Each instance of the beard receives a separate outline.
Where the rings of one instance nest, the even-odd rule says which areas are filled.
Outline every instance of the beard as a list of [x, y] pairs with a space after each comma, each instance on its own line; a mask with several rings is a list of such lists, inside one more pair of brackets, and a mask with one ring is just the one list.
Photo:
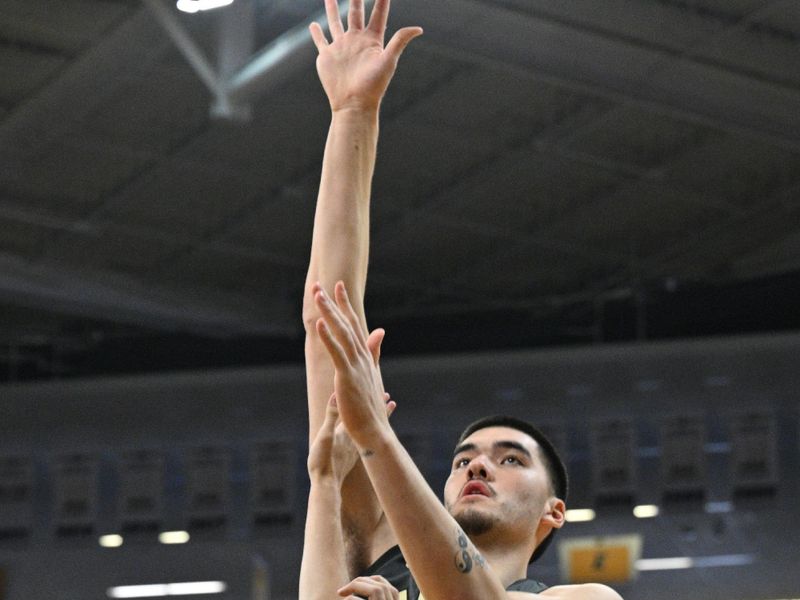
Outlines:
[[497, 523], [497, 517], [491, 515], [487, 515], [475, 510], [469, 509], [453, 516], [456, 521], [465, 533], [469, 536], [479, 536], [492, 530]]

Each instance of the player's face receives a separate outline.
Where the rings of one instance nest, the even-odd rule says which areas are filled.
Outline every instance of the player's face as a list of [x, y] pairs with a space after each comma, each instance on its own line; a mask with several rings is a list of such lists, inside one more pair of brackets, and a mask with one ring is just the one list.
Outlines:
[[515, 429], [506, 427], [489, 427], [475, 432], [456, 448], [449, 477], [445, 486], [445, 506], [468, 534], [479, 535], [498, 527], [535, 528], [544, 510], [545, 504], [551, 494], [551, 484], [536, 441], [528, 435]]

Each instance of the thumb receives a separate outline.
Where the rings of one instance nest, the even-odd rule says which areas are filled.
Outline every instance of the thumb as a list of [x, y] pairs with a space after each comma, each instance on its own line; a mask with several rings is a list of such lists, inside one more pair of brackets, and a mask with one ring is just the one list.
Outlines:
[[338, 407], [335, 393], [331, 395], [327, 404], [325, 416], [321, 429], [327, 433], [333, 434], [339, 415]]
[[395, 401], [388, 399], [389, 394], [384, 394], [387, 398], [386, 409], [387, 417], [391, 417], [392, 413], [393, 414], [397, 407], [397, 403]]
[[367, 347], [372, 356], [376, 366], [379, 364], [381, 352], [381, 347], [386, 333], [384, 329], [380, 328], [371, 332], [367, 340]]
[[423, 30], [419, 27], [405, 27], [407, 28], [402, 28], [395, 33], [389, 42], [386, 47], [386, 51], [393, 59], [397, 60], [409, 43], [415, 38], [423, 34]]

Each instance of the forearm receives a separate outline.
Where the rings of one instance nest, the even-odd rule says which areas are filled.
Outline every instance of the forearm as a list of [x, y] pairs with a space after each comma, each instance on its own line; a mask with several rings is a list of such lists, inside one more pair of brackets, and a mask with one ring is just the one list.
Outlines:
[[[307, 317], [314, 318], [318, 314], [309, 293], [314, 283], [319, 281], [325, 289], [331, 290], [336, 281], [344, 280], [354, 304], [363, 318], [363, 298], [366, 280], [369, 245], [369, 208], [371, 183], [375, 164], [378, 133], [378, 115], [376, 111], [340, 111], [333, 113], [325, 150], [314, 224], [310, 262], [306, 280], [306, 301], [304, 305]], [[307, 330], [313, 336], [313, 326]]]
[[338, 485], [329, 477], [323, 481], [312, 482], [309, 494], [303, 553], [299, 586], [299, 600], [331, 600], [338, 597], [337, 590], [350, 581], [346, 566], [344, 543], [339, 514], [340, 506]]
[[350, 110], [333, 112], [324, 155], [320, 186], [316, 209], [311, 255], [307, 281], [307, 290], [317, 280], [327, 289], [332, 289], [334, 283], [343, 278], [353, 301], [363, 298], [368, 259], [369, 237], [369, 207], [371, 184], [375, 165], [378, 134], [378, 109], [360, 111]]
[[506, 593], [500, 581], [432, 491], [393, 432], [389, 431], [385, 435], [377, 436], [367, 447], [360, 448], [363, 461], [384, 512], [397, 537], [405, 558], [414, 577], [427, 600], [450, 600], [455, 597], [464, 600], [489, 600], [506, 598]]
[[370, 191], [375, 162], [378, 133], [378, 114], [377, 109], [364, 111], [338, 111], [333, 114], [325, 150], [320, 186], [315, 215], [311, 253], [304, 294], [303, 316], [306, 332], [306, 356], [309, 403], [309, 426], [310, 438], [314, 437], [322, 421], [327, 400], [333, 390], [333, 366], [318, 337], [315, 327], [319, 314], [313, 299], [312, 286], [317, 282], [330, 291], [338, 280], [344, 281], [362, 325], [366, 329], [363, 306], [369, 249], [369, 213]]

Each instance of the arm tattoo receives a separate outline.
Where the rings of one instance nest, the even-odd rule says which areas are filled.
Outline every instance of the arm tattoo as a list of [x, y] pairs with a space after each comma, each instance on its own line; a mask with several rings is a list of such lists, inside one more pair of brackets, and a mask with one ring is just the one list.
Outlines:
[[369, 458], [373, 456], [374, 455], [374, 451], [370, 449], [365, 449], [360, 455], [364, 458]]
[[486, 562], [482, 555], [477, 551], [475, 551], [474, 556], [474, 561], [476, 565], [482, 568], [485, 568], [486, 564]]
[[473, 560], [469, 553], [468, 549], [469, 543], [467, 538], [463, 531], [459, 528], [457, 531], [457, 540], [459, 548], [455, 556], [455, 566], [458, 571], [465, 574], [471, 572], [473, 565]]

